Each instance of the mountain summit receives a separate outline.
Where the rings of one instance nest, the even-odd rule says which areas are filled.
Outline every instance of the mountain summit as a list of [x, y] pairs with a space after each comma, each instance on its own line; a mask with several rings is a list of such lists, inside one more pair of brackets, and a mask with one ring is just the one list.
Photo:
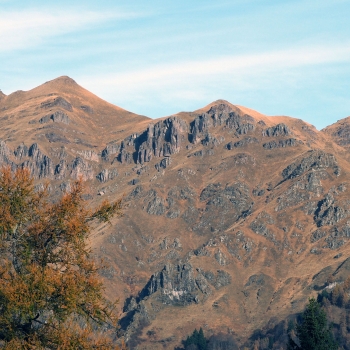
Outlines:
[[39, 140], [42, 147], [47, 150], [51, 143], [63, 142], [63, 144], [74, 144], [79, 148], [79, 144], [98, 148], [101, 143], [132, 133], [136, 125], [150, 119], [135, 114], [113, 105], [101, 99], [83, 88], [72, 79], [67, 76], [63, 76], [45, 83], [29, 91], [17, 91], [0, 99], [0, 117], [5, 124], [12, 127], [0, 129], [0, 138], [14, 145], [18, 141], [26, 143], [35, 140]]

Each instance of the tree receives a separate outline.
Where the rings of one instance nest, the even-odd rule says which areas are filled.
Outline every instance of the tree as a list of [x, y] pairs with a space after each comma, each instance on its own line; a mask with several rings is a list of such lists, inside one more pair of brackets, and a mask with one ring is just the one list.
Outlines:
[[204, 333], [202, 328], [201, 327], [199, 331], [197, 331], [197, 329], [194, 330], [191, 336], [188, 336], [186, 340], [183, 342], [185, 347], [185, 349], [191, 349], [206, 350], [207, 348], [207, 342], [205, 336], [204, 338]]
[[198, 333], [197, 344], [197, 345], [199, 349], [200, 350], [206, 350], [207, 348], [207, 342], [205, 336], [204, 338], [204, 333], [202, 328], [201, 327]]
[[115, 335], [117, 318], [115, 305], [103, 297], [103, 286], [98, 276], [98, 269], [90, 257], [91, 252], [86, 242], [90, 232], [90, 223], [94, 220], [109, 221], [112, 216], [121, 214], [121, 201], [110, 204], [106, 201], [95, 211], [88, 210], [82, 198], [83, 188], [81, 180], [74, 183], [70, 192], [63, 195], [61, 199], [54, 203], [50, 201], [47, 189], [36, 192], [28, 170], [20, 168], [13, 173], [9, 167], [0, 171], [0, 348], [11, 349], [117, 349], [102, 328], [111, 330]]
[[288, 349], [295, 350], [336, 350], [338, 347], [334, 339], [330, 326], [327, 325], [327, 320], [325, 311], [320, 306], [318, 302], [313, 298], [311, 298], [302, 316], [301, 323], [297, 324], [296, 329], [296, 335], [299, 341], [300, 346], [291, 338], [289, 338], [289, 342]]

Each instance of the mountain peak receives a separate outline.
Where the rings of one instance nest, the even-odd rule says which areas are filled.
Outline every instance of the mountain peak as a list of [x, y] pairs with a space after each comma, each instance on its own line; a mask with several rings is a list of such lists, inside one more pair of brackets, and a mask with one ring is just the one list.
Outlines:
[[60, 84], [73, 85], [78, 85], [75, 80], [74, 80], [68, 76], [61, 76], [47, 82], [46, 83]]
[[226, 110], [235, 111], [235, 112], [249, 115], [254, 118], [259, 119], [265, 119], [267, 116], [257, 111], [243, 106], [237, 105], [235, 105], [228, 101], [223, 99], [218, 99], [203, 107], [195, 111], [200, 113], [207, 112], [211, 110], [217, 110], [221, 111]]

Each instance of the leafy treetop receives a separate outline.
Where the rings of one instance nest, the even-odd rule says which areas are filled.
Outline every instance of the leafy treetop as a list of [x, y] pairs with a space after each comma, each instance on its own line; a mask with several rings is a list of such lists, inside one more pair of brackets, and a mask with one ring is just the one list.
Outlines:
[[121, 200], [111, 204], [105, 201], [96, 211], [88, 210], [82, 198], [83, 188], [81, 180], [74, 183], [70, 192], [63, 195], [61, 199], [54, 203], [50, 202], [47, 189], [36, 193], [28, 169], [19, 169], [14, 172], [9, 168], [5, 168], [0, 173], [0, 348], [11, 349], [117, 349], [107, 331], [101, 332], [101, 326], [115, 335], [117, 318], [115, 304], [106, 300], [103, 295], [103, 286], [97, 274], [98, 269], [90, 257], [91, 252], [87, 244], [91, 220], [109, 221], [112, 216], [121, 214]]

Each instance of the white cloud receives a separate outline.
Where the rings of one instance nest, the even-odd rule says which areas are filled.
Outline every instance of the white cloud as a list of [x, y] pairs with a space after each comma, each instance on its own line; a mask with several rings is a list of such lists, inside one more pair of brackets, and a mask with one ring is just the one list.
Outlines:
[[186, 61], [173, 64], [159, 65], [135, 71], [116, 73], [110, 73], [104, 76], [86, 76], [79, 80], [87, 87], [93, 86], [102, 92], [109, 91], [124, 97], [130, 94], [136, 94], [141, 92], [157, 91], [161, 92], [172, 91], [177, 94], [180, 90], [188, 92], [183, 94], [193, 98], [192, 91], [200, 89], [203, 83], [208, 87], [220, 84], [224, 85], [233, 81], [242, 84], [241, 89], [248, 89], [250, 84], [254, 84], [256, 78], [269, 80], [269, 76], [276, 78], [276, 73], [293, 81], [293, 75], [289, 75], [288, 71], [294, 68], [333, 63], [350, 62], [350, 43], [344, 43], [340, 45], [335, 45], [307, 47], [297, 47], [284, 50], [237, 56], [228, 56], [214, 59], [197, 61]]
[[73, 9], [66, 9], [65, 11], [59, 10], [41, 11], [31, 10], [19, 12], [17, 11], [5, 11], [1, 13], [0, 30], [0, 52], [16, 50], [36, 46], [41, 44], [47, 39], [59, 35], [72, 32], [94, 24], [110, 20], [117, 20], [134, 18], [138, 15], [134, 13], [117, 12], [115, 13], [84, 11], [80, 11]]

